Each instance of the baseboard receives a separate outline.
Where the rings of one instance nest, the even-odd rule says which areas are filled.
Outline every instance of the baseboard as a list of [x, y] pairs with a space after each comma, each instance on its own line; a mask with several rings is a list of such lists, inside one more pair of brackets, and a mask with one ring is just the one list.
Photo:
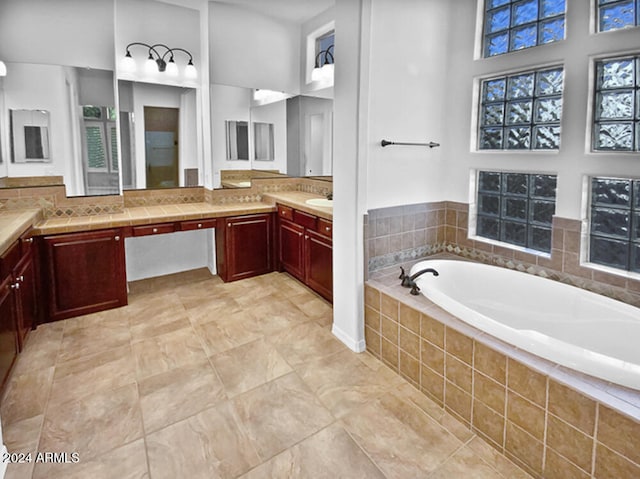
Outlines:
[[334, 322], [332, 329], [332, 333], [351, 350], [358, 353], [365, 351], [366, 347], [365, 341], [364, 339], [356, 340], [336, 326]]

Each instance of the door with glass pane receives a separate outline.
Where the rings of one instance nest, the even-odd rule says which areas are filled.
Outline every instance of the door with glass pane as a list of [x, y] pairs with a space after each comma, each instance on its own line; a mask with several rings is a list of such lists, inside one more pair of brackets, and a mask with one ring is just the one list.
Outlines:
[[84, 105], [82, 109], [83, 117], [83, 156], [85, 192], [88, 195], [107, 195], [119, 193], [117, 135], [115, 118], [117, 113], [115, 108], [100, 106]]
[[146, 188], [170, 188], [179, 186], [179, 150], [178, 146], [179, 124], [179, 108], [150, 107], [144, 106], [145, 134]]

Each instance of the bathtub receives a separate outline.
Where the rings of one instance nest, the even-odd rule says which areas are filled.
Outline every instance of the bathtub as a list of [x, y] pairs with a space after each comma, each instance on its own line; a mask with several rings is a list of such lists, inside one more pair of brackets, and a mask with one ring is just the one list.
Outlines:
[[532, 275], [499, 267], [465, 261], [435, 259], [422, 261], [412, 267], [411, 274], [425, 268], [434, 268], [440, 273], [437, 277], [427, 273], [416, 280], [422, 294], [448, 312], [472, 326], [516, 347], [566, 367], [620, 385], [640, 390], [640, 309], [612, 299], [555, 281]]

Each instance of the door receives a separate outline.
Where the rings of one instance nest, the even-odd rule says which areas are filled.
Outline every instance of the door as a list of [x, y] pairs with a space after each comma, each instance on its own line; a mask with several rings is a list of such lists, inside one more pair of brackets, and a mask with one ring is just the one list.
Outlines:
[[145, 144], [146, 188], [164, 188], [179, 187], [179, 150], [178, 146], [179, 130], [179, 108], [152, 107], [144, 106]]
[[17, 326], [18, 338], [20, 350], [24, 349], [26, 336], [29, 331], [36, 322], [38, 311], [37, 289], [35, 267], [32, 253], [25, 255], [16, 268], [14, 278], [19, 287], [16, 291], [17, 302]]
[[49, 312], [49, 320], [57, 320], [126, 305], [127, 301], [127, 291], [124, 248], [124, 242], [118, 229], [44, 237], [47, 274], [46, 282], [48, 294]]
[[279, 236], [279, 257], [282, 268], [295, 277], [304, 282], [304, 243], [303, 239], [304, 231], [303, 227], [284, 219], [280, 219]]
[[301, 125], [300, 138], [302, 153], [302, 176], [320, 176], [332, 174], [332, 130], [333, 104], [332, 100], [316, 98], [303, 97], [300, 106]]
[[225, 228], [226, 232], [226, 281], [232, 281], [267, 273], [272, 271], [272, 214], [257, 214], [231, 218], [227, 218]]
[[16, 311], [12, 285], [14, 284], [10, 275], [0, 285], [0, 385], [3, 385], [17, 356], [18, 349], [15, 324], [16, 318]]
[[322, 235], [316, 233], [310, 230], [306, 230], [305, 235], [306, 255], [305, 253], [306, 265], [306, 284], [313, 289], [326, 299], [332, 301], [333, 284], [332, 269], [332, 240]]

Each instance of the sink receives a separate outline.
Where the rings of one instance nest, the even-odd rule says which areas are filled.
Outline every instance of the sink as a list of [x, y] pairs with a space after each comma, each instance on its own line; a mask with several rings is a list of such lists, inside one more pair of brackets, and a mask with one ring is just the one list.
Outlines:
[[237, 182], [237, 186], [240, 187], [249, 187], [251, 186], [251, 182], [249, 181], [239, 181], [241, 182]]
[[332, 207], [333, 205], [333, 200], [329, 200], [325, 198], [314, 198], [306, 200], [306, 204], [313, 206], [328, 207]]

